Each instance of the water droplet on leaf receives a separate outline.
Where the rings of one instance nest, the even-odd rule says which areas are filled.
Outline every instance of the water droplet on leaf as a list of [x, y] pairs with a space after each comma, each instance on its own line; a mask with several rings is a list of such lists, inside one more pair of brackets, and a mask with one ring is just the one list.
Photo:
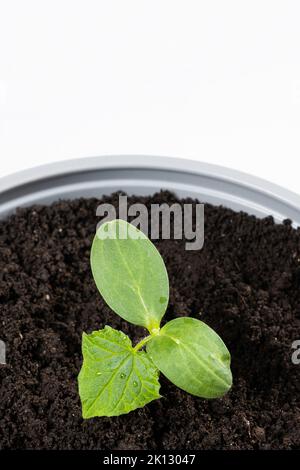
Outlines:
[[138, 385], [137, 381], [134, 381], [133, 384], [134, 387], [137, 387]]
[[120, 376], [123, 380], [126, 376], [126, 374], [125, 373], [121, 373]]

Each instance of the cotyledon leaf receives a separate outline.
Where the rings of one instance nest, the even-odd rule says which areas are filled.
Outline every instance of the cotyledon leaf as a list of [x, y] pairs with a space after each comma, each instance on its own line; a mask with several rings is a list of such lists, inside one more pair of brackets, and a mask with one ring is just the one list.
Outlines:
[[232, 376], [230, 368], [230, 353], [221, 339], [208, 325], [196, 319], [187, 317], [173, 319], [163, 327], [158, 334], [154, 336], [147, 344], [146, 349], [152, 360], [159, 370], [172, 382], [177, 386], [191, 394], [205, 398], [216, 398], [225, 394], [230, 388], [232, 384]]
[[79, 386], [79, 393], [82, 405], [82, 414], [84, 419], [100, 416], [116, 416], [127, 413], [143, 406], [155, 399], [160, 398], [159, 390], [158, 371], [148, 356], [145, 351], [136, 351], [132, 346], [130, 339], [122, 332], [107, 326], [102, 330], [96, 331], [88, 335], [84, 333], [82, 342], [83, 364], [78, 378]]
[[145, 234], [132, 225], [119, 218], [102, 224], [98, 229], [93, 242], [91, 253], [91, 266], [94, 279], [97, 287], [107, 304], [122, 318], [134, 324], [146, 327], [150, 332], [159, 328], [161, 319], [167, 308], [169, 297], [169, 285], [168, 276], [164, 262], [157, 249]]

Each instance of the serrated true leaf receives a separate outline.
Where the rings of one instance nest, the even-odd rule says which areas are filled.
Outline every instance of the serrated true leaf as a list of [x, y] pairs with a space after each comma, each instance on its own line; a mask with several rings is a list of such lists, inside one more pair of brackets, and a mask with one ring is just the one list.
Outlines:
[[79, 392], [82, 404], [82, 414], [84, 419], [100, 416], [116, 416], [127, 413], [143, 406], [155, 399], [160, 398], [159, 390], [158, 371], [148, 356], [145, 351], [134, 351], [130, 339], [122, 332], [106, 326], [103, 330], [96, 331], [88, 335], [83, 333], [82, 351], [83, 355], [83, 364], [78, 378], [79, 386]]
[[196, 319], [185, 317], [172, 320], [161, 329], [159, 334], [153, 337], [147, 344], [147, 350], [152, 360], [159, 370], [172, 382], [177, 386], [191, 394], [205, 398], [216, 398], [225, 394], [230, 388], [232, 384], [232, 376], [230, 368], [230, 354], [220, 337], [206, 324]]
[[161, 319], [167, 307], [169, 298], [169, 287], [168, 276], [163, 259], [151, 241], [140, 231], [134, 226], [122, 220], [118, 219], [102, 224], [99, 228], [93, 242], [91, 253], [91, 264], [93, 276], [98, 289], [106, 302], [118, 315], [131, 323], [145, 327], [150, 331], [159, 328]]

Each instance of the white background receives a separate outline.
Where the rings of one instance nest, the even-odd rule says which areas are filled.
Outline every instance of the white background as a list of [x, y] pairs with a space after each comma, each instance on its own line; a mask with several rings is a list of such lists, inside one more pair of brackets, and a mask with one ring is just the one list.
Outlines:
[[0, 0], [0, 176], [42, 163], [76, 157], [110, 154], [150, 154], [186, 157], [236, 168], [271, 180], [300, 193], [299, 176], [300, 140], [300, 1], [162, 0], [50, 0]]

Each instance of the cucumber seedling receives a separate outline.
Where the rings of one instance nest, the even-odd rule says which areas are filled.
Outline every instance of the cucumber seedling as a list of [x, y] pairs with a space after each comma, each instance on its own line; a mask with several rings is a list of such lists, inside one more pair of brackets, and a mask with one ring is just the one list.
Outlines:
[[221, 339], [208, 325], [194, 318], [182, 317], [171, 320], [161, 328], [160, 324], [169, 302], [169, 283], [167, 271], [163, 259], [154, 245], [145, 234], [132, 225], [120, 219], [104, 223], [98, 228], [91, 250], [91, 267], [96, 286], [109, 307], [122, 318], [129, 322], [147, 329], [149, 334], [134, 346], [129, 337], [122, 332], [107, 326], [104, 329], [87, 334], [83, 333], [82, 343], [83, 363], [78, 379], [83, 418], [87, 419], [98, 416], [118, 416], [144, 406], [153, 400], [160, 398], [159, 372], [163, 373], [174, 384], [188, 393], [205, 398], [217, 398], [225, 394], [232, 386], [232, 376], [230, 368], [230, 353]]

